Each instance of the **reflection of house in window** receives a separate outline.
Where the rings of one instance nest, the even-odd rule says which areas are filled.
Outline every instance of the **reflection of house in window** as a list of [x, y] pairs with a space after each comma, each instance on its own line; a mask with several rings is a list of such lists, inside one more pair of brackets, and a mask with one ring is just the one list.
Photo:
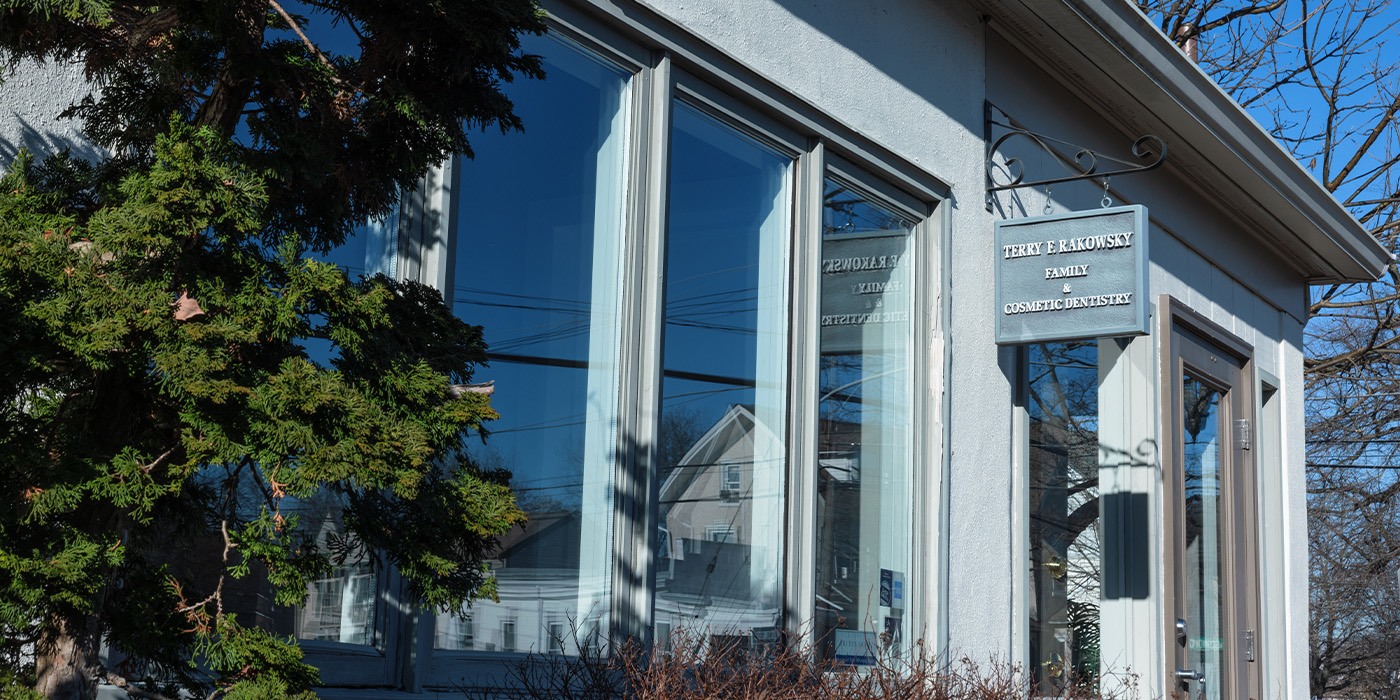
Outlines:
[[468, 614], [462, 617], [450, 617], [439, 621], [436, 628], [436, 634], [435, 647], [445, 649], [475, 649], [475, 620], [473, 615]]
[[516, 647], [516, 622], [513, 620], [502, 621], [501, 630], [501, 636], [502, 640], [501, 647], [502, 651], [515, 651]]
[[665, 630], [681, 629], [713, 639], [749, 640], [749, 635], [773, 629], [780, 615], [777, 581], [782, 545], [776, 530], [757, 524], [771, 521], [771, 514], [781, 507], [781, 480], [773, 475], [775, 462], [773, 447], [783, 443], [744, 405], [732, 405], [663, 473], [660, 491], [661, 521], [658, 535], [670, 537], [658, 561], [656, 620], [659, 639]]
[[302, 611], [298, 634], [301, 639], [332, 641], [360, 644], [367, 644], [372, 637], [370, 628], [375, 590], [375, 577], [367, 564], [336, 567], [328, 577], [314, 581], [309, 585], [307, 602]]
[[575, 654], [581, 646], [593, 650], [603, 624], [600, 601], [604, 600], [605, 581], [578, 577], [580, 550], [578, 543], [584, 535], [579, 512], [571, 510], [541, 510], [528, 512], [528, 520], [499, 537], [498, 548], [489, 561], [502, 601], [515, 601], [508, 605], [479, 600], [469, 609], [473, 627], [470, 646], [461, 643], [462, 637], [451, 632], [459, 623], [455, 614], [438, 615], [434, 640], [436, 649]]
[[734, 463], [722, 464], [723, 478], [721, 479], [720, 494], [721, 501], [727, 503], [738, 503], [742, 492], [742, 468], [740, 464]]
[[295, 611], [295, 635], [298, 639], [327, 641], [361, 645], [374, 644], [375, 606], [379, 579], [363, 552], [357, 551], [352, 538], [346, 538], [340, 518], [341, 501], [323, 492], [305, 500], [287, 504], [286, 511], [301, 516], [304, 529], [315, 532], [316, 542], [331, 551], [343, 551], [347, 557], [344, 563], [333, 567], [325, 576], [309, 583], [306, 603]]
[[736, 528], [732, 524], [722, 523], [710, 524], [706, 529], [706, 540], [710, 542], [723, 543], [730, 543], [736, 541]]

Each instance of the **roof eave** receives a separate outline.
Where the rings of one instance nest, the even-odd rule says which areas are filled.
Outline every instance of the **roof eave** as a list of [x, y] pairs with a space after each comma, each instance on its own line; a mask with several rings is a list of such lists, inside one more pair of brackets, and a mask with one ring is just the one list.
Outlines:
[[1280, 247], [1302, 276], [1313, 282], [1374, 281], [1391, 262], [1390, 253], [1275, 140], [1198, 67], [1183, 56], [1132, 3], [1122, 0], [973, 0], [990, 12], [996, 30], [1012, 37], [1054, 71], [1082, 98], [1098, 102], [1126, 128], [1159, 134], [1168, 140], [1171, 167], [1185, 174], [1245, 222], [1263, 241]]

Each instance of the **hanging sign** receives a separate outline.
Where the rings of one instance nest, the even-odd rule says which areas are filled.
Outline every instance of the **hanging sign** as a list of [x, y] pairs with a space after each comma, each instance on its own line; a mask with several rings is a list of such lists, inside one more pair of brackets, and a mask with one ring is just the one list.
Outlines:
[[1149, 333], [1147, 277], [1147, 209], [1139, 204], [1089, 211], [997, 222], [995, 227], [997, 344], [1016, 344], [1145, 334]]

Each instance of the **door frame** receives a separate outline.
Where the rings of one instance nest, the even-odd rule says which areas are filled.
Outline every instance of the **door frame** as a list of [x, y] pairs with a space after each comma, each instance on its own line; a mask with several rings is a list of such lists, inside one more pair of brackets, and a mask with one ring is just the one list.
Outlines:
[[[1163, 557], [1162, 623], [1165, 675], [1170, 698], [1183, 687], [1175, 676], [1184, 651], [1177, 638], [1175, 621], [1185, 615], [1182, 608], [1185, 592], [1184, 553], [1183, 436], [1179, 415], [1183, 370], [1190, 365], [1198, 379], [1227, 386], [1229, 394], [1228, 422], [1220, 429], [1230, 445], [1222, 454], [1223, 492], [1230, 495], [1221, 502], [1223, 510], [1224, 578], [1222, 601], [1222, 634], [1229, 642], [1224, 663], [1231, 672], [1221, 697], [1229, 700], [1261, 697], [1259, 622], [1257, 454], [1254, 435], [1258, 432], [1255, 399], [1257, 383], [1253, 347], [1228, 330], [1169, 295], [1161, 295], [1159, 306], [1159, 331], [1161, 382]], [[1219, 372], [1183, 357], [1184, 343], [1225, 357], [1237, 371]], [[1241, 440], [1236, 420], [1248, 420], [1247, 439]], [[1193, 683], [1189, 689], [1194, 693], [1198, 686]]]

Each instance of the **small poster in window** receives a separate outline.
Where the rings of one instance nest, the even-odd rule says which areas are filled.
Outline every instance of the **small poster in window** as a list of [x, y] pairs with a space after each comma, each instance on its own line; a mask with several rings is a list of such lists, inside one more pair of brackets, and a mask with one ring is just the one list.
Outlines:
[[875, 633], [856, 630], [836, 629], [834, 638], [835, 646], [834, 658], [836, 662], [845, 664], [870, 666], [875, 664], [875, 656], [879, 641]]

